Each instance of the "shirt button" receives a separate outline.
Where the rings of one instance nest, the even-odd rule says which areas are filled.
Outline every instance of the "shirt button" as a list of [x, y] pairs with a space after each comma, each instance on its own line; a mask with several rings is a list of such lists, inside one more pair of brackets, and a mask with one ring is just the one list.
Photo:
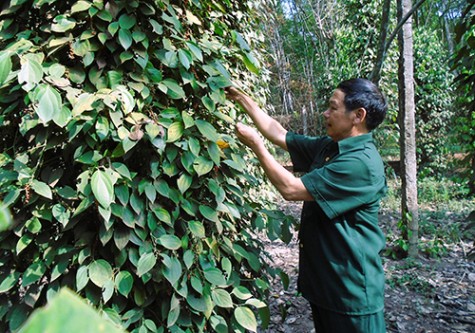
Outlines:
[[303, 248], [303, 243], [300, 243], [299, 246], [301, 248]]
[[326, 157], [325, 160], [325, 162], [328, 162], [330, 158], [331, 157]]

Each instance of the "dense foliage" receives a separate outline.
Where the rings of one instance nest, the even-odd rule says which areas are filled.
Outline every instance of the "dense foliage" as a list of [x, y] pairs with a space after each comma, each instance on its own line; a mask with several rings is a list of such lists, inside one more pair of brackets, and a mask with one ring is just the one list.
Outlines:
[[[331, 1], [326, 0], [308, 1], [287, 1], [275, 0], [276, 21], [267, 27], [269, 48], [274, 53], [271, 102], [276, 106], [275, 114], [285, 118], [290, 128], [297, 131], [320, 135], [325, 133], [320, 118], [331, 92], [340, 81], [355, 76], [370, 77], [377, 56], [384, 1], [357, 1], [353, 0]], [[454, 169], [451, 163], [454, 153], [460, 153], [460, 133], [467, 133], [472, 128], [471, 121], [462, 120], [460, 131], [453, 122], [459, 118], [460, 108], [455, 102], [458, 95], [453, 84], [454, 71], [450, 69], [449, 60], [454, 47], [453, 30], [464, 5], [464, 1], [425, 1], [413, 15], [414, 37], [414, 61], [418, 171], [420, 177], [444, 177], [452, 175]], [[389, 113], [387, 119], [375, 133], [383, 156], [387, 160], [399, 159], [399, 147], [397, 68], [397, 44], [393, 40], [387, 47], [379, 84], [389, 101]], [[397, 36], [396, 7], [392, 1], [388, 16], [388, 35]], [[468, 40], [470, 35], [469, 29], [465, 27], [458, 30], [467, 32], [461, 40]], [[472, 136], [463, 134], [465, 143], [473, 142]], [[472, 68], [472, 64], [466, 57], [465, 66]], [[461, 96], [474, 96], [466, 90]], [[469, 47], [465, 41], [463, 49]]]
[[254, 31], [254, 19], [259, 10], [253, 1], [223, 0], [218, 1], [176, 0], [12, 0], [4, 4], [0, 16], [0, 99], [0, 198], [10, 210], [14, 218], [12, 229], [0, 234], [0, 331], [15, 331], [32, 311], [65, 286], [79, 292], [114, 322], [133, 332], [255, 331], [257, 326], [256, 312], [264, 325], [270, 316], [264, 300], [270, 271], [263, 259], [262, 244], [252, 231], [265, 229], [271, 238], [288, 237], [289, 220], [272, 211], [266, 211], [266, 197], [252, 188], [265, 186], [245, 151], [232, 137], [232, 126], [240, 111], [226, 101], [223, 88], [235, 81], [243, 87], [259, 89], [259, 55], [250, 50], [258, 47], [259, 37]]
[[[453, 79], [448, 62], [449, 56], [448, 51], [435, 30], [421, 26], [414, 34], [414, 65], [416, 105], [416, 124], [418, 167], [420, 177], [448, 175], [453, 148], [446, 144], [450, 137], [454, 135], [452, 131], [456, 112], [454, 105], [455, 99], [455, 90], [452, 83]], [[431, 47], [427, 48], [428, 43]]]
[[460, 95], [459, 104], [463, 111], [460, 113], [456, 130], [459, 133], [457, 143], [463, 147], [463, 151], [467, 153], [466, 161], [469, 166], [465, 177], [468, 181], [471, 192], [475, 195], [475, 97], [475, 69], [473, 61], [475, 54], [475, 0], [469, 0], [463, 14], [461, 19], [456, 28], [456, 36], [457, 48], [454, 59], [454, 68], [459, 72], [456, 81]]

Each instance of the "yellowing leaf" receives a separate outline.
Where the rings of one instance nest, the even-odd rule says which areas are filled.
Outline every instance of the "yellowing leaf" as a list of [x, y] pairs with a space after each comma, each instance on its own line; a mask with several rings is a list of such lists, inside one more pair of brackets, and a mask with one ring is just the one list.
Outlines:
[[216, 142], [216, 143], [219, 147], [221, 149], [225, 149], [230, 147], [229, 143], [225, 141], [222, 139], [218, 139]]
[[168, 142], [172, 142], [176, 141], [181, 138], [181, 137], [183, 134], [183, 124], [180, 122], [174, 122], [173, 125], [172, 123], [168, 129], [167, 143]]
[[193, 13], [188, 10], [186, 10], [186, 16], [189, 23], [199, 25], [201, 26], [201, 22], [198, 17], [193, 14]]
[[238, 323], [245, 328], [250, 331], [255, 332], [257, 331], [257, 322], [254, 314], [250, 308], [246, 307], [239, 307], [234, 310], [234, 315]]

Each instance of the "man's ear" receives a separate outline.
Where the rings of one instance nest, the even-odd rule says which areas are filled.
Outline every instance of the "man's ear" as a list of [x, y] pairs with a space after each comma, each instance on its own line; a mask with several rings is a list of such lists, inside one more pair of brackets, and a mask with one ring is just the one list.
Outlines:
[[361, 124], [365, 123], [366, 119], [367, 112], [365, 108], [358, 108], [358, 109], [354, 111], [355, 116], [354, 121], [355, 121], [355, 125], [357, 124]]

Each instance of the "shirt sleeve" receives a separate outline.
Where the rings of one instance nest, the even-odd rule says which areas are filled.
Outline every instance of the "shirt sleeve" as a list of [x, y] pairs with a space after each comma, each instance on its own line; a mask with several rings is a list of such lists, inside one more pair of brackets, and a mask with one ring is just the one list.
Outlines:
[[381, 197], [385, 190], [386, 186], [384, 175], [378, 176], [375, 174], [371, 164], [371, 160], [352, 156], [345, 157], [341, 155], [332, 162], [319, 169], [315, 169], [302, 177], [302, 182], [328, 217], [333, 219], [363, 205], [373, 202]]
[[292, 132], [287, 132], [286, 138], [286, 142], [293, 166], [294, 172], [308, 172], [321, 144], [322, 139], [317, 137], [311, 137], [294, 133]]

